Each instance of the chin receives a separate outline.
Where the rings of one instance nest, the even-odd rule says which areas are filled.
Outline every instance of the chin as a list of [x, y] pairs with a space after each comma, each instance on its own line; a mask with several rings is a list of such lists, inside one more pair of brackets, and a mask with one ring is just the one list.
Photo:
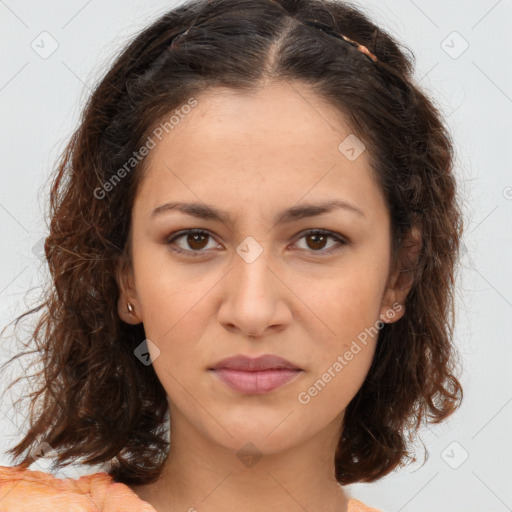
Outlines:
[[239, 417], [232, 420], [226, 415], [222, 424], [225, 429], [217, 429], [211, 433], [215, 442], [236, 453], [244, 449], [249, 451], [253, 450], [259, 453], [268, 455], [278, 453], [286, 450], [303, 441], [308, 437], [302, 429], [297, 428], [296, 422], [297, 418], [293, 418], [293, 423], [289, 422], [294, 415], [288, 410], [275, 414], [254, 413], [258, 420], [250, 423], [246, 414], [243, 420]]

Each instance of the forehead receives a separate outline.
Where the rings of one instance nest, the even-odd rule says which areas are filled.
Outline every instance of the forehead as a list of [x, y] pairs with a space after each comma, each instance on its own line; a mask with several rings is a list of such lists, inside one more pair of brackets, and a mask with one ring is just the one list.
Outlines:
[[299, 83], [282, 82], [270, 84], [250, 93], [223, 88], [210, 89], [196, 97], [197, 104], [180, 117], [179, 122], [156, 144], [147, 157], [145, 176], [135, 201], [148, 217], [155, 207], [172, 200], [187, 200], [217, 205], [220, 209], [229, 205], [266, 209], [269, 202], [295, 204], [303, 198], [308, 201], [342, 198], [361, 205], [370, 203], [367, 209], [384, 208], [384, 202], [369, 165], [365, 149], [356, 159], [346, 157], [344, 141], [351, 141], [354, 136], [350, 127], [338, 110], [324, 101], [308, 87]]

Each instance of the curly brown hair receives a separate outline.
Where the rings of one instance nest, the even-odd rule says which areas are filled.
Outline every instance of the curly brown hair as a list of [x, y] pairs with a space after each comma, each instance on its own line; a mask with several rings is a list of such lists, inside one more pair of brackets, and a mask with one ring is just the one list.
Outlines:
[[[376, 481], [411, 457], [408, 447], [423, 420], [439, 423], [459, 408], [463, 389], [454, 374], [458, 355], [453, 344], [455, 284], [462, 220], [453, 171], [453, 143], [437, 106], [412, 78], [414, 59], [398, 41], [371, 22], [367, 15], [350, 3], [333, 0], [196, 0], [172, 9], [138, 34], [116, 59], [88, 100], [78, 127], [57, 164], [50, 193], [50, 230], [44, 246], [51, 277], [43, 302], [15, 320], [45, 308], [31, 337], [43, 368], [37, 373], [41, 386], [30, 394], [30, 427], [23, 439], [6, 453], [23, 458], [19, 466], [27, 467], [34, 461], [29, 452], [42, 440], [58, 451], [57, 468], [81, 458], [83, 464], [111, 463], [109, 473], [115, 481], [131, 484], [151, 483], [159, 477], [169, 444], [166, 425], [168, 406], [166, 394], [152, 366], [141, 365], [133, 351], [146, 338], [143, 325], [128, 325], [119, 319], [117, 308], [120, 293], [115, 277], [119, 262], [130, 259], [130, 213], [144, 169], [144, 158], [120, 180], [118, 172], [144, 142], [153, 128], [189, 98], [217, 85], [252, 92], [269, 79], [301, 81], [346, 117], [354, 133], [364, 142], [391, 215], [394, 255], [414, 228], [421, 232], [421, 251], [403, 274], [414, 283], [406, 297], [404, 317], [381, 328], [374, 358], [366, 380], [346, 409], [343, 428], [335, 456], [335, 475], [340, 484]], [[367, 47], [378, 59], [375, 63], [341, 38], [341, 34]], [[108, 194], [101, 193], [102, 186], [115, 182]]]

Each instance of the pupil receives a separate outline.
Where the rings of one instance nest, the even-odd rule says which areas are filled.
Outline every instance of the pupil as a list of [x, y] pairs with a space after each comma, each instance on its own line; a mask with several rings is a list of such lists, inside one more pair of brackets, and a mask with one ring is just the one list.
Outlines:
[[[200, 249], [203, 247], [199, 241], [199, 247], [195, 247], [194, 244], [196, 243], [197, 239], [202, 237], [204, 243], [205, 236], [204, 234], [198, 233], [194, 233], [190, 235], [189, 234], [189, 245], [194, 248], [199, 249]], [[191, 239], [192, 241], [191, 243], [190, 241]]]
[[[323, 239], [324, 242], [325, 240], [325, 235], [319, 234], [312, 234], [314, 235], [310, 235], [311, 240], [312, 239], [316, 239], [318, 241], [318, 239]], [[321, 247], [313, 247], [316, 248], [323, 248]], [[323, 242], [320, 242], [320, 246], [322, 243]], [[314, 242], [314, 244], [317, 243], [317, 242]]]

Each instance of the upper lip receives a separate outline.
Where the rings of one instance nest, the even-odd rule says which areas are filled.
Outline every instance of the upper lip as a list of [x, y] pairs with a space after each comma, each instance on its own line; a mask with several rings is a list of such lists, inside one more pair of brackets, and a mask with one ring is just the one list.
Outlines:
[[301, 369], [289, 361], [276, 355], [266, 354], [256, 358], [252, 358], [244, 355], [238, 355], [227, 358], [220, 361], [210, 368], [214, 370], [223, 368], [246, 371], [259, 371], [273, 369], [286, 369], [299, 370]]

